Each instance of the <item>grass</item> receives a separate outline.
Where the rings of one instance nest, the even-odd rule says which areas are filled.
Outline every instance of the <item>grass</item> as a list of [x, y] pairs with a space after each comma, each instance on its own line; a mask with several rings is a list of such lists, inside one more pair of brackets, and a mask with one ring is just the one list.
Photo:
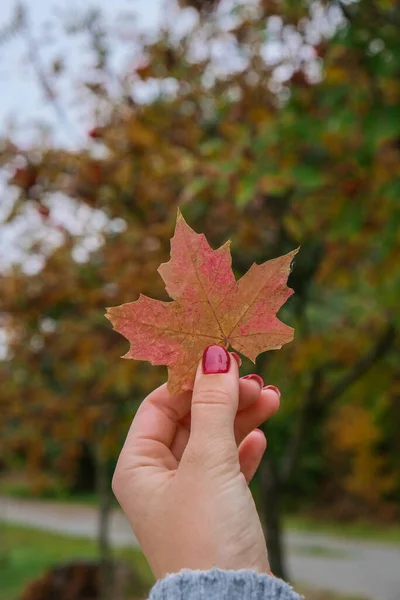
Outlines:
[[97, 497], [95, 492], [83, 492], [72, 494], [66, 489], [61, 487], [50, 487], [41, 493], [39, 494], [34, 494], [31, 487], [26, 482], [20, 482], [8, 481], [3, 478], [0, 482], [0, 494], [5, 497], [37, 500], [50, 500], [56, 502], [66, 502], [75, 504], [96, 505], [97, 503]]
[[[97, 555], [95, 543], [86, 539], [59, 535], [29, 528], [0, 523], [0, 600], [16, 600], [24, 587], [31, 580], [38, 577], [42, 572], [58, 563], [74, 559], [95, 559]], [[117, 552], [117, 556], [126, 560], [135, 567], [138, 574], [150, 589], [154, 581], [153, 576], [141, 551], [137, 549], [130, 549]], [[298, 590], [306, 596], [307, 600], [362, 600], [351, 596], [338, 596], [329, 592], [313, 590], [300, 585]]]
[[[74, 559], [94, 559], [98, 556], [95, 542], [81, 538], [65, 536], [29, 528], [0, 523], [0, 600], [15, 600], [29, 581], [39, 576], [42, 572], [58, 563]], [[142, 553], [139, 549], [132, 549], [117, 551], [116, 556], [126, 560], [135, 567], [138, 574], [150, 588], [154, 581], [153, 576]]]
[[[380, 525], [363, 521], [359, 521], [351, 523], [324, 519], [317, 519], [309, 516], [291, 515], [286, 515], [284, 519], [284, 524], [287, 528], [299, 531], [311, 532], [326, 534], [341, 538], [350, 538], [397, 544], [400, 544], [400, 525], [396, 524], [384, 525]], [[8, 484], [0, 482], [0, 495], [11, 497], [26, 499], [40, 499], [79, 505], [86, 505], [97, 506], [97, 497], [95, 493], [82, 493], [72, 495], [65, 491], [52, 492], [50, 491], [40, 496], [34, 496], [27, 485]], [[117, 508], [119, 507], [118, 502], [113, 498], [113, 505]]]
[[291, 544], [289, 548], [293, 552], [300, 555], [313, 556], [340, 559], [348, 557], [350, 553], [346, 551], [329, 548], [319, 544], [312, 544], [302, 545]]
[[[284, 518], [284, 525], [289, 529], [313, 533], [328, 534], [340, 538], [352, 538], [362, 540], [368, 540], [387, 543], [400, 544], [400, 525], [396, 523], [385, 525], [359, 520], [351, 523], [347, 522], [341, 522], [337, 520], [321, 519], [309, 516], [288, 514]], [[0, 495], [12, 498], [51, 500], [53, 502], [61, 502], [78, 505], [97, 506], [97, 495], [93, 492], [73, 494], [64, 489], [50, 489], [45, 493], [39, 496], [33, 495], [31, 489], [26, 482], [7, 481], [3, 477], [0, 481]], [[119, 507], [118, 502], [113, 498], [113, 504], [115, 508]]]
[[305, 516], [290, 515], [285, 518], [285, 526], [290, 529], [314, 533], [322, 533], [341, 538], [350, 538], [397, 544], [400, 544], [400, 525], [396, 524], [386, 525], [379, 525], [363, 521], [356, 521], [352, 523], [344, 523], [337, 521], [321, 520]]
[[[376, 541], [400, 544], [400, 524], [384, 525], [362, 521], [346, 523], [335, 520], [319, 519], [310, 516], [296, 515], [287, 515], [284, 519], [284, 523], [287, 528], [294, 530], [328, 534], [337, 537]], [[44, 499], [56, 502], [67, 502], [71, 504], [97, 505], [97, 497], [94, 492], [71, 494], [67, 489], [60, 487], [59, 483], [49, 487], [46, 492], [38, 496], [34, 495], [26, 477], [20, 474], [6, 476], [0, 477], [0, 494], [9, 497], [28, 499]], [[118, 507], [117, 501], [113, 499], [114, 506]]]

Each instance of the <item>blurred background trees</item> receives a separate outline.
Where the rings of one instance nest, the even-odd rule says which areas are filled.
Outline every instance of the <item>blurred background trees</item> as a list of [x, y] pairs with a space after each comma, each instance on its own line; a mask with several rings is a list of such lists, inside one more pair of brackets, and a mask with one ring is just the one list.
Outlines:
[[[35, 273], [16, 263], [1, 272], [0, 312], [7, 343], [0, 369], [2, 383], [0, 436], [1, 458], [10, 470], [24, 461], [38, 492], [53, 484], [70, 489], [97, 487], [101, 510], [100, 544], [104, 561], [109, 561], [107, 526], [110, 475], [128, 426], [142, 397], [165, 378], [164, 370], [134, 361], [120, 361], [127, 345], [103, 317], [105, 307], [136, 299], [139, 292], [166, 300], [157, 268], [167, 258], [178, 204], [193, 229], [204, 232], [215, 247], [230, 237], [237, 278], [251, 266], [302, 245], [289, 282], [297, 294], [280, 312], [283, 320], [296, 328], [295, 341], [278, 352], [269, 352], [258, 359], [257, 372], [282, 390], [282, 408], [266, 427], [270, 445], [253, 487], [265, 527], [273, 572], [287, 577], [281, 538], [281, 512], [297, 511], [349, 519], [362, 516], [388, 521], [399, 517], [400, 483], [399, 328], [400, 256], [400, 6], [393, 0], [294, 2], [290, 0], [236, 3], [180, 0], [180, 10], [191, 26], [160, 29], [156, 38], [137, 37], [130, 68], [118, 75], [112, 71], [106, 33], [107, 23], [92, 11], [69, 27], [69, 35], [86, 34], [96, 58], [84, 86], [92, 101], [94, 122], [86, 124], [87, 141], [70, 148], [57, 146], [44, 136], [27, 148], [9, 137], [2, 140], [1, 162], [13, 199], [4, 223], [29, 223], [23, 245], [39, 262]], [[65, 122], [54, 82], [62, 63], [40, 72], [40, 82], [52, 106]], [[13, 24], [15, 35], [28, 36], [26, 7], [20, 6]], [[30, 58], [37, 65], [38, 47], [30, 45]], [[245, 361], [242, 374], [253, 368]]]

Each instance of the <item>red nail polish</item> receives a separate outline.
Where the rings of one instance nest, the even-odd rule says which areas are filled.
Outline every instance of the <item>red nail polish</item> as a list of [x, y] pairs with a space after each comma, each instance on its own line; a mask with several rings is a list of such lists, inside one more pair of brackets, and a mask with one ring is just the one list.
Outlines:
[[203, 373], [205, 374], [228, 373], [230, 366], [230, 355], [224, 347], [217, 345], [210, 345], [204, 350], [202, 362], [203, 369]]
[[264, 387], [263, 386], [263, 390], [269, 390], [269, 389], [274, 391], [278, 394], [279, 398], [281, 396], [281, 392], [280, 391], [276, 386], [272, 385], [268, 385]]
[[231, 354], [235, 359], [239, 367], [242, 365], [242, 360], [240, 356], [235, 352], [231, 352]]
[[264, 384], [264, 382], [262, 378], [257, 374], [250, 374], [248, 375], [243, 377], [242, 379], [253, 379], [257, 381], [260, 385], [260, 388], [263, 388]]

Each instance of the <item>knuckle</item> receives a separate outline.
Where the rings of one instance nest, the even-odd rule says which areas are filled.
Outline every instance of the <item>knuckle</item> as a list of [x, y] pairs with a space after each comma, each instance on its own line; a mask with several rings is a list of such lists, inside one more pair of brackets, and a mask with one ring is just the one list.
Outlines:
[[[127, 485], [127, 479], [131, 480], [131, 477], [129, 476], [127, 467], [128, 465], [124, 454], [124, 450], [122, 450], [117, 462], [112, 479], [111, 483], [111, 487], [114, 494], [118, 500], [120, 500]], [[130, 486], [132, 481], [129, 481]]]
[[197, 391], [193, 399], [193, 405], [200, 405], [204, 404], [208, 406], [220, 406], [229, 407], [231, 403], [230, 400], [230, 395], [228, 391], [224, 389], [211, 389], [205, 388]]
[[122, 485], [121, 469], [120, 468], [119, 463], [118, 463], [115, 470], [112, 478], [111, 487], [114, 494], [118, 499]]
[[119, 488], [118, 484], [115, 473], [114, 475], [111, 483], [111, 488], [114, 495], [117, 500], [119, 499]]
[[190, 464], [192, 468], [202, 467], [207, 461], [209, 459], [209, 455], [213, 453], [209, 443], [207, 444], [202, 443], [193, 436], [189, 442], [185, 451], [185, 458], [186, 462]]
[[185, 452], [182, 458], [182, 462], [188, 466], [191, 470], [195, 470], [199, 468], [204, 462], [204, 453], [198, 448], [192, 444], [188, 444]]
[[220, 476], [229, 471], [233, 463], [238, 462], [238, 458], [235, 459], [235, 454], [231, 452], [223, 445], [217, 443], [213, 444], [201, 445], [195, 444], [188, 446], [184, 462], [188, 468], [189, 472], [193, 474], [198, 482], [203, 481], [204, 476], [207, 479], [217, 476]]
[[183, 458], [184, 463], [189, 466], [191, 471], [196, 472], [204, 472], [205, 469], [209, 470], [220, 465], [226, 466], [234, 455], [237, 454], [237, 446], [233, 440], [233, 445], [229, 443], [231, 441], [225, 439], [218, 434], [218, 431], [213, 432], [210, 429], [205, 437], [203, 434], [193, 434], [187, 445]]
[[114, 472], [111, 483], [112, 490], [116, 498], [123, 509], [133, 527], [136, 523], [136, 519], [137, 515], [140, 511], [140, 504], [138, 496], [133, 492], [138, 488], [134, 476], [134, 470], [126, 469], [125, 465], [120, 463], [119, 461]]

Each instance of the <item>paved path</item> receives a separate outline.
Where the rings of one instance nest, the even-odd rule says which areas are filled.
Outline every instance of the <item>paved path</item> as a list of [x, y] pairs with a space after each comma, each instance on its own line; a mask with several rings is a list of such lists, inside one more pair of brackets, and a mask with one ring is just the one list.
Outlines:
[[[285, 540], [288, 551], [288, 564], [293, 580], [318, 588], [362, 596], [370, 600], [400, 600], [400, 546], [348, 539], [341, 539], [323, 534], [298, 532], [292, 530], [287, 533]], [[94, 538], [96, 533], [97, 519], [96, 509], [90, 506], [27, 500], [0, 498], [0, 519], [7, 521], [36, 527], [66, 534]], [[115, 546], [126, 547], [137, 543], [122, 512], [115, 510], [112, 517], [111, 528], [111, 540]]]

